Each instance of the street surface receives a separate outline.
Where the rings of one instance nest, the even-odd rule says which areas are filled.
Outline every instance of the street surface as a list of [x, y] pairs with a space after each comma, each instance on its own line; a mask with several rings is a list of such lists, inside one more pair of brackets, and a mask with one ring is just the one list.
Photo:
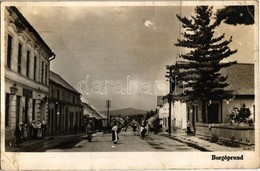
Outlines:
[[77, 143], [64, 143], [56, 146], [51, 149], [45, 150], [48, 152], [141, 152], [156, 151], [160, 152], [175, 151], [200, 151], [191, 147], [187, 146], [187, 144], [181, 143], [163, 136], [156, 135], [152, 133], [147, 134], [144, 140], [140, 139], [139, 135], [134, 135], [133, 132], [120, 132], [119, 137], [119, 141], [117, 144], [113, 144], [111, 134], [107, 134], [99, 133], [93, 135], [92, 142], [88, 142], [85, 135], [83, 136], [81, 141]]

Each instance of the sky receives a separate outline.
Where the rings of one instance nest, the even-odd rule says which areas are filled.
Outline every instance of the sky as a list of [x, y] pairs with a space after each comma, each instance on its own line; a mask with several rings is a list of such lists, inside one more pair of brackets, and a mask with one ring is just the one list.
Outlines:
[[[37, 31], [49, 47], [53, 50], [56, 55], [55, 60], [51, 61], [51, 70], [60, 75], [76, 89], [82, 93], [82, 100], [90, 104], [100, 111], [106, 109], [106, 100], [111, 100], [111, 109], [118, 109], [130, 107], [137, 109], [150, 110], [156, 108], [157, 100], [157, 95], [165, 95], [168, 90], [168, 84], [165, 77], [165, 66], [174, 64], [177, 56], [180, 52], [184, 53], [185, 50], [174, 46], [180, 36], [181, 31], [181, 27], [180, 23], [177, 19], [176, 14], [189, 17], [194, 14], [194, 7], [182, 7], [180, 11], [180, 6], [68, 6], [17, 6], [19, 10]], [[241, 63], [253, 63], [254, 59], [253, 55], [254, 49], [254, 27], [241, 25], [234, 26], [223, 24], [215, 32], [220, 34], [225, 33], [227, 40], [232, 35], [233, 41], [230, 45], [230, 49], [238, 49], [237, 53], [227, 60], [236, 60]]]

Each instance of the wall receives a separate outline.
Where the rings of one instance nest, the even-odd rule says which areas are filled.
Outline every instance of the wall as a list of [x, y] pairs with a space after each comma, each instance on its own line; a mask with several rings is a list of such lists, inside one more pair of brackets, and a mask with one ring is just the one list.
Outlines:
[[199, 124], [197, 123], [196, 125], [197, 135], [201, 135], [211, 137], [215, 134], [216, 135], [220, 138], [227, 140], [233, 140], [233, 141], [238, 143], [250, 145], [255, 144], [255, 134], [254, 127], [250, 126], [240, 127], [237, 126], [237, 127], [229, 125], [213, 124], [211, 125], [211, 129], [209, 129], [209, 124]]
[[173, 116], [172, 121], [173, 119], [173, 125], [171, 126], [182, 129], [186, 129], [187, 115], [186, 116], [187, 108], [186, 103], [182, 103], [179, 101], [175, 101], [173, 109]]

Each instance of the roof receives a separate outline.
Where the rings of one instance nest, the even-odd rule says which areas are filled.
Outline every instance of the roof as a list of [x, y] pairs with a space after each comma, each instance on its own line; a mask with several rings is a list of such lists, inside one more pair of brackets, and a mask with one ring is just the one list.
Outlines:
[[6, 8], [8, 8], [12, 10], [12, 11], [16, 13], [19, 19], [20, 21], [21, 19], [21, 23], [19, 23], [19, 26], [21, 26], [21, 24], [26, 26], [30, 32], [32, 32], [39, 41], [46, 47], [49, 52], [54, 54], [50, 48], [45, 42], [39, 34], [34, 28], [26, 19], [20, 12], [16, 7], [12, 6], [8, 7]]
[[58, 74], [53, 72], [54, 71], [50, 71], [50, 80], [55, 83], [73, 92], [77, 94], [81, 94], [75, 89], [66, 81], [59, 75]]
[[82, 105], [85, 107], [84, 111], [84, 115], [88, 115], [88, 117], [93, 118], [95, 118], [99, 120], [100, 119], [106, 119], [92, 107], [88, 104], [83, 102], [82, 101]]
[[[229, 93], [232, 92], [233, 95], [254, 95], [254, 64], [241, 63], [237, 63], [225, 68], [221, 68], [220, 72], [223, 76], [227, 76], [228, 77], [226, 82], [230, 85], [226, 87], [225, 86], [224, 90]], [[178, 61], [176, 64], [180, 66], [185, 65], [190, 63], [187, 61]], [[179, 94], [184, 90], [181, 87], [177, 86], [176, 89], [176, 93]]]
[[236, 63], [238, 64], [234, 64], [226, 68], [221, 69], [220, 73], [221, 72], [223, 76], [228, 76], [227, 80], [226, 82], [230, 84], [230, 85], [225, 88], [226, 91], [231, 91], [236, 95], [254, 95], [254, 64], [248, 64]]
[[107, 116], [99, 112], [99, 114], [103, 119], [107, 119]]

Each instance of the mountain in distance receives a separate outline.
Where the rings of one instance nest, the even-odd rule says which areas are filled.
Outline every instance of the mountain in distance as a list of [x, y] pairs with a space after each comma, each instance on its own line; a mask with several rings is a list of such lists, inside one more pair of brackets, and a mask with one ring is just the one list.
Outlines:
[[[111, 110], [110, 112], [110, 116], [118, 116], [120, 114], [122, 117], [134, 115], [140, 115], [138, 114], [145, 115], [146, 115], [148, 111], [135, 109], [133, 108], [123, 108], [125, 109]], [[107, 111], [101, 111], [102, 114], [107, 115]]]

